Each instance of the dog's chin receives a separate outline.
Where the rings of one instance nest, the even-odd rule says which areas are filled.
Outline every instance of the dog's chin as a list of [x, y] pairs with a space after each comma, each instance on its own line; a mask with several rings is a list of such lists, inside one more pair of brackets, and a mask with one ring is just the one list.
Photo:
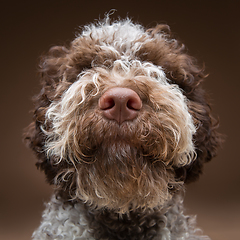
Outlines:
[[85, 202], [90, 206], [94, 208], [101, 209], [105, 208], [113, 210], [120, 213], [125, 213], [131, 210], [161, 207], [170, 200], [174, 191], [178, 190], [182, 187], [182, 183], [175, 181], [173, 171], [169, 166], [168, 170], [162, 161], [150, 162], [150, 158], [144, 155], [139, 148], [130, 143], [126, 140], [120, 138], [117, 140], [112, 140], [111, 144], [103, 142], [101, 148], [98, 149], [94, 159], [91, 163], [82, 163], [78, 164], [76, 173], [76, 186], [75, 197]]
[[[97, 177], [95, 181], [91, 179], [93, 185], [87, 191], [83, 191], [83, 183], [78, 184], [78, 189], [76, 193], [76, 197], [87, 204], [90, 208], [99, 209], [97, 210], [105, 209], [112, 210], [118, 213], [125, 213], [139, 209], [144, 210], [148, 209], [161, 208], [165, 207], [172, 197], [171, 188], [163, 179], [156, 180], [156, 183], [152, 182], [155, 180], [149, 178], [143, 179], [134, 179], [130, 180], [128, 179], [124, 180], [124, 175], [118, 179], [118, 175], [112, 184], [110, 186], [108, 180]], [[179, 183], [178, 185], [178, 190], [181, 188]], [[98, 187], [95, 185], [98, 184]]]

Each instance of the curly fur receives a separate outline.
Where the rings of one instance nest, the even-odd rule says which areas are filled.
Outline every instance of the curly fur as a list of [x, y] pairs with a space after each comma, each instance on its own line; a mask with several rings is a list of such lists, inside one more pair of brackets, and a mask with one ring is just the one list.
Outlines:
[[[194, 152], [192, 136], [195, 131], [191, 116], [188, 112], [186, 100], [177, 86], [167, 83], [166, 78], [163, 71], [148, 63], [143, 65], [138, 61], [127, 63], [116, 61], [111, 72], [99, 67], [86, 72], [64, 92], [61, 100], [52, 103], [46, 113], [46, 121], [51, 122], [52, 126], [50, 130], [45, 130], [47, 137], [45, 148], [49, 158], [54, 158], [56, 165], [63, 161], [71, 162], [72, 168], [62, 169], [61, 173], [54, 179], [59, 182], [64, 182], [67, 176], [72, 178], [71, 183], [76, 192], [71, 191], [73, 198], [75, 196], [100, 208], [104, 207], [117, 208], [121, 211], [127, 211], [130, 204], [136, 207], [153, 207], [169, 199], [168, 188], [170, 184], [174, 186], [182, 183], [175, 182], [173, 177], [166, 176], [164, 168], [171, 170], [173, 166], [177, 167], [186, 165], [193, 160]], [[152, 111], [147, 105], [145, 111], [132, 123], [123, 124], [119, 127], [116, 122], [111, 122], [101, 117], [101, 112], [94, 104], [92, 98], [99, 98], [100, 93], [105, 92], [113, 83], [106, 83], [106, 79], [114, 79], [114, 85], [127, 87], [136, 89], [139, 94], [151, 99]], [[90, 89], [91, 93], [89, 93], [86, 100], [86, 88]], [[152, 171], [153, 161], [157, 171]], [[159, 129], [167, 129], [168, 131], [159, 131]], [[75, 163], [82, 163], [77, 167]], [[107, 191], [110, 187], [111, 192]], [[110, 142], [112, 146], [109, 148]]]
[[[35, 234], [33, 239], [204, 239], [197, 235], [189, 217], [183, 215], [181, 195], [185, 184], [196, 180], [202, 172], [203, 164], [215, 156], [221, 140], [220, 136], [216, 131], [218, 124], [211, 114], [211, 109], [206, 95], [200, 84], [206, 76], [196, 64], [194, 59], [186, 54], [184, 45], [172, 37], [168, 26], [160, 25], [148, 30], [128, 20], [112, 22], [107, 17], [105, 21], [87, 26], [68, 47], [59, 46], [51, 48], [48, 55], [43, 58], [40, 66], [42, 90], [35, 98], [34, 120], [26, 133], [26, 139], [38, 158], [37, 167], [45, 171], [49, 183], [56, 186], [56, 198], [53, 198], [43, 216], [43, 222]], [[105, 92], [114, 87], [122, 87], [131, 89], [138, 94], [142, 102], [142, 107], [135, 119], [119, 124], [103, 117], [98, 101]]]
[[53, 197], [51, 201], [46, 206], [46, 208], [43, 214], [43, 220], [39, 228], [33, 235], [34, 239], [43, 240], [47, 240], [54, 239], [58, 240], [63, 239], [70, 240], [83, 240], [87, 239], [91, 240], [98, 239], [107, 239], [126, 240], [130, 239], [137, 240], [155, 240], [159, 239], [170, 240], [178, 240], [182, 239], [191, 240], [209, 240], [209, 237], [203, 235], [200, 229], [196, 228], [195, 218], [183, 214], [182, 198], [179, 196], [171, 200], [165, 208], [161, 209], [148, 209], [144, 211], [140, 210], [135, 211], [131, 211], [126, 214], [120, 215], [112, 211], [106, 209], [99, 211], [86, 209], [82, 203], [78, 202], [71, 204], [67, 203], [63, 203], [61, 199]]

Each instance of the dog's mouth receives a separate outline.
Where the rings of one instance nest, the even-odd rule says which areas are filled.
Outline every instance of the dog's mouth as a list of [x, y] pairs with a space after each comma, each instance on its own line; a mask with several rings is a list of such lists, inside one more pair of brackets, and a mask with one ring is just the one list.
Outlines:
[[90, 127], [86, 134], [82, 134], [75, 142], [78, 142], [84, 157], [89, 156], [96, 158], [94, 160], [95, 162], [99, 155], [111, 152], [112, 157], [117, 154], [126, 153], [129, 151], [137, 150], [138, 155], [147, 156], [151, 156], [152, 159], [159, 158], [159, 153], [164, 152], [167, 144], [164, 140], [165, 133], [158, 134], [161, 132], [159, 131], [154, 131], [152, 126], [150, 131], [149, 127], [145, 127], [146, 123], [140, 116], [132, 121], [126, 121], [120, 124], [113, 120], [109, 120], [103, 119]]

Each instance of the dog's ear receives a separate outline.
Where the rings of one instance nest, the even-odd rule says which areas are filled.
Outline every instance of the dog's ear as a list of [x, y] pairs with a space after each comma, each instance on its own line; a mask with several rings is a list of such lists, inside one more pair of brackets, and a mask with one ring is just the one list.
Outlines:
[[40, 93], [33, 98], [35, 107], [34, 112], [33, 121], [28, 128], [26, 128], [24, 135], [24, 142], [34, 151], [37, 156], [38, 160], [36, 164], [41, 170], [45, 171], [47, 178], [50, 183], [53, 183], [55, 177], [58, 172], [57, 165], [51, 164], [51, 160], [46, 155], [44, 147], [47, 137], [44, 130], [52, 126], [47, 126], [45, 116], [51, 102], [60, 100], [63, 93], [72, 83], [76, 81], [79, 74], [85, 69], [91, 68], [92, 60], [106, 61], [102, 55], [99, 55], [99, 51], [98, 47], [94, 45], [94, 41], [91, 37], [87, 39], [78, 37], [71, 43], [69, 47], [59, 46], [55, 46], [50, 49], [49, 52], [42, 57], [40, 62], [39, 69], [41, 88]]
[[196, 132], [193, 137], [193, 141], [195, 146], [196, 155], [196, 159], [190, 164], [181, 168], [176, 168], [176, 174], [177, 178], [182, 180], [187, 183], [197, 180], [202, 172], [204, 163], [209, 161], [216, 156], [218, 150], [222, 142], [222, 135], [218, 133], [219, 121], [214, 118], [210, 104], [209, 98], [206, 92], [202, 88], [202, 82], [208, 76], [204, 73], [203, 68], [199, 68], [196, 64], [196, 60], [187, 55], [182, 53], [177, 64], [175, 62], [175, 68], [171, 68], [170, 62], [166, 69], [168, 69], [166, 74], [169, 80], [174, 84], [178, 84], [181, 89], [183, 89], [183, 94], [188, 98], [187, 102], [190, 114], [191, 114], [196, 128]]
[[176, 169], [176, 173], [177, 177], [183, 180], [187, 183], [197, 180], [199, 176], [202, 172], [204, 163], [209, 161], [216, 156], [218, 149], [222, 142], [221, 134], [219, 134], [217, 130], [219, 123], [213, 116], [212, 113], [211, 108], [209, 104], [207, 99], [206, 94], [199, 86], [191, 93], [190, 92], [188, 97], [189, 101], [188, 106], [191, 114], [193, 118], [197, 130], [195, 134], [193, 139], [197, 156], [196, 155], [196, 160], [191, 163], [191, 164], [178, 169]]
[[196, 128], [196, 132], [193, 138], [196, 154], [196, 159], [190, 164], [181, 168], [176, 169], [176, 177], [187, 183], [197, 180], [202, 172], [204, 163], [209, 161], [216, 156], [218, 150], [222, 142], [222, 135], [218, 133], [219, 121], [214, 118], [211, 107], [209, 98], [206, 92], [202, 87], [203, 82], [207, 76], [204, 72], [203, 68], [198, 67], [196, 60], [184, 52], [184, 48], [181, 44], [181, 50], [178, 51], [178, 60], [172, 68], [170, 63], [166, 63], [165, 67], [167, 70], [167, 78], [173, 83], [178, 85], [183, 90], [183, 94], [187, 97], [188, 101], [187, 102], [190, 114], [191, 114]]
[[196, 154], [196, 159], [190, 164], [181, 168], [176, 169], [176, 177], [187, 183], [197, 180], [202, 172], [204, 163], [209, 161], [216, 156], [218, 150], [222, 142], [222, 135], [218, 133], [219, 121], [214, 118], [207, 93], [202, 88], [202, 83], [207, 76], [204, 72], [204, 68], [199, 68], [194, 58], [185, 53], [183, 44], [178, 43], [178, 59], [172, 67], [169, 61], [165, 61], [165, 66], [167, 78], [174, 84], [178, 84], [183, 91], [183, 94], [187, 97], [188, 101], [187, 102], [190, 114], [191, 114], [196, 128], [196, 132], [193, 138]]
[[146, 42], [138, 52], [139, 58], [144, 61], [148, 61], [154, 64], [162, 67], [167, 77], [171, 83], [176, 84], [183, 90], [183, 94], [187, 97], [189, 110], [193, 118], [197, 131], [194, 137], [194, 143], [196, 148], [197, 158], [189, 165], [175, 170], [178, 178], [186, 182], [191, 182], [197, 179], [202, 172], [203, 164], [211, 160], [216, 154], [218, 148], [221, 143], [221, 135], [217, 132], [218, 122], [213, 117], [207, 95], [201, 86], [202, 81], [206, 78], [206, 74], [204, 73], [203, 68], [199, 68], [195, 59], [188, 55], [184, 44], [175, 38], [172, 34], [169, 27], [166, 25], [159, 25], [147, 31], [152, 40], [153, 41]]
[[[35, 107], [33, 117], [33, 122], [25, 129], [24, 136], [24, 141], [29, 148], [31, 148], [36, 155], [38, 159], [36, 165], [37, 167], [45, 172], [47, 179], [50, 184], [53, 184], [54, 179], [58, 171], [57, 167], [51, 163], [51, 160], [47, 156], [45, 152], [45, 143], [47, 136], [43, 128], [45, 129], [49, 127], [45, 120], [45, 115], [50, 105], [53, 100], [57, 100], [61, 96], [60, 92], [63, 91], [64, 87], [59, 88], [59, 83], [64, 81], [62, 81], [66, 70], [68, 61], [67, 57], [69, 50], [64, 47], [54, 47], [50, 49], [48, 54], [42, 57], [39, 70], [40, 74], [41, 89], [40, 93], [33, 98], [34, 103]], [[61, 84], [66, 87], [67, 83], [66, 82]]]

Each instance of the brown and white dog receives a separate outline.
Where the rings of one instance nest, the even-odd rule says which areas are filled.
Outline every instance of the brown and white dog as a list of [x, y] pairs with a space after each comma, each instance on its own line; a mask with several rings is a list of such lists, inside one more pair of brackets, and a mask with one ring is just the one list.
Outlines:
[[184, 184], [196, 181], [202, 172], [203, 164], [214, 157], [221, 140], [216, 130], [218, 124], [211, 114], [211, 110], [205, 93], [200, 84], [206, 76], [195, 63], [194, 59], [187, 54], [183, 44], [173, 38], [167, 25], [159, 25], [147, 30], [127, 19], [112, 22], [107, 17], [105, 20], [85, 27], [81, 33], [71, 43], [69, 47], [59, 46], [51, 48], [47, 56], [43, 57], [40, 67], [42, 90], [35, 98], [34, 120], [27, 130], [25, 139], [38, 157], [37, 167], [45, 172], [48, 182], [56, 186], [55, 193], [43, 214], [42, 223], [33, 235], [33, 239], [105, 239], [146, 240], [209, 239], [201, 235], [195, 225], [194, 219], [183, 214], [183, 200]]

